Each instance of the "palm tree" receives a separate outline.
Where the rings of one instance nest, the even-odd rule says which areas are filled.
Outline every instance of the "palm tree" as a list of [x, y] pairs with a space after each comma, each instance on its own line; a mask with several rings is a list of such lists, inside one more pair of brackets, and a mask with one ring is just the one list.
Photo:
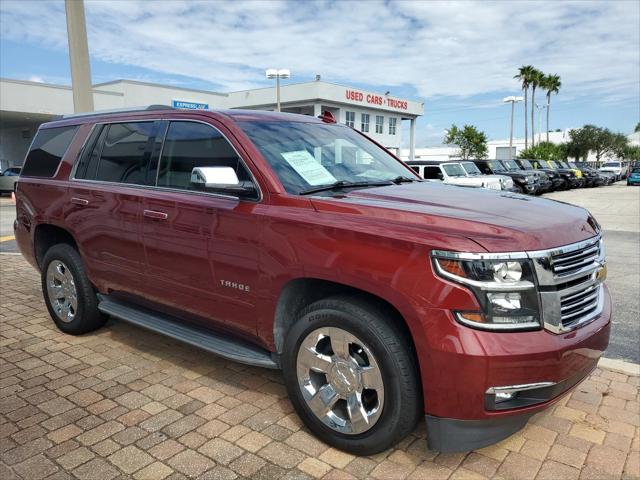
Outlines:
[[534, 123], [535, 105], [535, 90], [541, 83], [544, 78], [543, 72], [534, 68], [531, 74], [529, 81], [532, 89], [531, 102], [532, 106], [531, 110], [532, 142], [532, 147], [535, 146], [535, 132]]
[[[525, 150], [528, 146], [528, 118], [527, 114], [528, 104], [528, 90], [532, 78], [532, 74], [537, 70], [531, 65], [522, 65], [518, 70], [518, 74], [513, 77], [517, 79], [521, 82], [522, 89], [524, 92], [525, 122]], [[532, 108], [533, 111], [533, 105]], [[532, 126], [533, 129], [533, 123]]]
[[546, 91], [547, 100], [546, 119], [546, 141], [549, 142], [549, 118], [550, 104], [551, 94], [553, 93], [557, 94], [562, 85], [561, 80], [559, 75], [555, 74], [544, 76], [543, 80], [540, 86]]

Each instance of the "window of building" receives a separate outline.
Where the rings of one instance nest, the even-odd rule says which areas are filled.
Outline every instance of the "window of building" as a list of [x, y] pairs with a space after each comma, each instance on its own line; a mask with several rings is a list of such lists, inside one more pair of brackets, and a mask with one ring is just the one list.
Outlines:
[[376, 120], [375, 131], [377, 134], [381, 134], [383, 133], [384, 117], [382, 116], [376, 116]]
[[355, 128], [355, 112], [351, 111], [346, 111], [346, 125], [353, 128], [354, 126]]
[[198, 186], [191, 183], [191, 174], [194, 167], [220, 167], [225, 166], [234, 168], [240, 181], [250, 181], [251, 177], [239, 158], [235, 150], [221, 133], [211, 126], [199, 123], [184, 121], [170, 122], [160, 160], [160, 169], [157, 182], [158, 186], [190, 190], [198, 190]]
[[368, 114], [363, 113], [362, 115], [361, 113], [361, 131], [364, 132], [369, 132], [370, 115]]
[[148, 171], [153, 143], [154, 143], [158, 124], [154, 122], [134, 122], [132, 123], [115, 123], [108, 126], [95, 177], [96, 180], [139, 185], [146, 185], [152, 183]]
[[397, 127], [397, 118], [393, 117], [389, 118], [389, 134], [392, 135], [396, 135]]
[[55, 174], [62, 159], [75, 135], [78, 128], [76, 125], [71, 127], [63, 127], [44, 129], [39, 130], [29, 151], [22, 172], [22, 176], [45, 177], [53, 177]]

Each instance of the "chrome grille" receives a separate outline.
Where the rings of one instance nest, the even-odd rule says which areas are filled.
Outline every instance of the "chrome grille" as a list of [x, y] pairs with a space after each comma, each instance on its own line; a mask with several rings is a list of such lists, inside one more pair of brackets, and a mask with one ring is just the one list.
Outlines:
[[570, 327], [575, 324], [580, 322], [581, 319], [593, 313], [598, 308], [601, 284], [590, 284], [579, 291], [565, 296], [561, 296], [560, 306], [561, 314], [561, 322], [564, 327]]
[[545, 328], [554, 333], [563, 333], [585, 325], [599, 316], [604, 306], [604, 288], [598, 274], [605, 263], [605, 250], [599, 234], [588, 240], [547, 250], [528, 252], [528, 256], [533, 260], [539, 287], [539, 291]]
[[554, 274], [559, 277], [573, 274], [580, 271], [596, 262], [600, 256], [600, 242], [596, 242], [575, 250], [563, 253], [559, 253], [552, 256], [552, 269]]

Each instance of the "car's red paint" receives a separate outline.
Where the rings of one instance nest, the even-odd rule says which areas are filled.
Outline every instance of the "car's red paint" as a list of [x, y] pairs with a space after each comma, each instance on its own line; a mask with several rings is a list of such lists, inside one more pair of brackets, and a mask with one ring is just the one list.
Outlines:
[[[489, 386], [563, 380], [580, 371], [594, 366], [607, 345], [611, 310], [608, 294], [603, 314], [589, 325], [560, 336], [545, 331], [496, 333], [473, 330], [454, 321], [451, 310], [479, 310], [476, 298], [469, 290], [435, 276], [428, 254], [434, 249], [468, 252], [504, 252], [545, 249], [584, 240], [596, 234], [585, 210], [546, 200], [483, 190], [418, 183], [355, 191], [336, 198], [312, 198], [287, 194], [269, 164], [237, 125], [238, 120], [280, 121], [287, 116], [265, 112], [200, 112], [164, 111], [91, 118], [91, 122], [144, 119], [192, 119], [211, 123], [227, 136], [259, 182], [262, 198], [257, 202], [132, 187], [67, 180], [91, 125], [77, 118], [56, 122], [56, 126], [82, 124], [54, 179], [21, 178], [17, 187], [16, 240], [25, 257], [37, 268], [33, 235], [38, 224], [56, 225], [67, 230], [75, 239], [92, 282], [101, 292], [122, 291], [142, 297], [173, 312], [186, 311], [219, 327], [229, 329], [269, 349], [275, 350], [274, 319], [278, 297], [287, 283], [300, 278], [323, 279], [353, 287], [386, 300], [399, 311], [410, 329], [420, 366], [426, 413], [449, 418], [478, 419], [509, 415], [514, 411], [488, 412], [483, 407], [483, 394]], [[169, 214], [166, 222], [144, 217], [143, 210], [160, 210]], [[223, 287], [221, 278], [250, 286], [248, 293]], [[87, 207], [71, 203], [72, 196], [88, 200]]]

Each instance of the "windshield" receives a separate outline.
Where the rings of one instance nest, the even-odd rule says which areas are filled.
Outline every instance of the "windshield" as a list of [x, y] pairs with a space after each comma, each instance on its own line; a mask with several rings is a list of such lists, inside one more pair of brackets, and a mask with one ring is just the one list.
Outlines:
[[466, 172], [465, 171], [460, 164], [443, 164], [442, 167], [448, 176], [455, 177], [462, 177], [466, 176]]
[[488, 161], [487, 163], [492, 171], [495, 172], [505, 172], [506, 170], [502, 163], [498, 161]]
[[616, 168], [620, 167], [620, 163], [618, 162], [608, 162], [604, 164], [603, 167], [612, 167]]
[[570, 167], [574, 169], [578, 169], [578, 168], [574, 162], [567, 162]]
[[[534, 169], [533, 165], [532, 164], [529, 160], [519, 160], [520, 163], [524, 169], [530, 169], [528, 170]], [[538, 168], [537, 166], [536, 168]]]
[[547, 162], [551, 168], [556, 169], [560, 168], [560, 166], [556, 161], [548, 160]]
[[502, 162], [506, 169], [510, 171], [520, 170], [520, 169], [515, 161], [511, 160], [503, 160]]
[[418, 178], [411, 170], [405, 167], [387, 152], [348, 127], [337, 124], [326, 124], [295, 122], [237, 122], [272, 167], [288, 193], [297, 194], [316, 187], [333, 184], [337, 182], [354, 183], [391, 181], [399, 177]]
[[467, 174], [472, 175], [481, 175], [482, 173], [476, 165], [472, 162], [461, 162], [460, 164], [466, 172]]

